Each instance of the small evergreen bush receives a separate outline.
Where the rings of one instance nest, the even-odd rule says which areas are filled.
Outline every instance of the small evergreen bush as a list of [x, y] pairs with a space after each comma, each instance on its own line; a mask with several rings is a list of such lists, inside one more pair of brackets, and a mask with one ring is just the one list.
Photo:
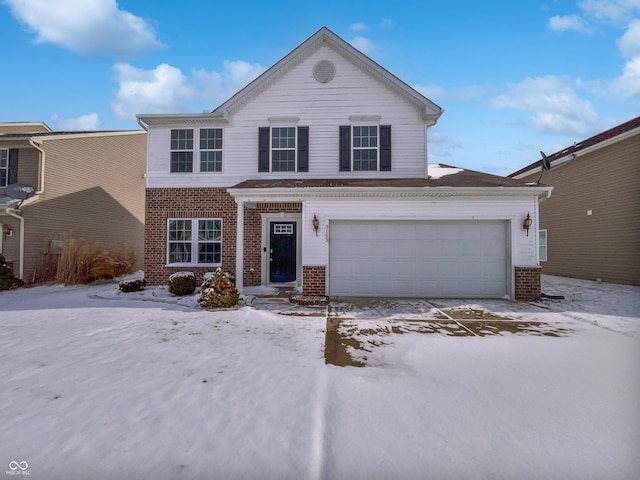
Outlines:
[[213, 275], [209, 274], [205, 275], [204, 281], [201, 287], [201, 294], [197, 303], [203, 308], [228, 308], [237, 305], [239, 300], [239, 293], [229, 275], [220, 268], [218, 268]]
[[0, 290], [4, 290], [15, 289], [23, 285], [23, 281], [20, 279], [14, 276], [10, 268], [7, 266], [5, 258], [1, 253], [0, 255]]
[[169, 277], [168, 286], [169, 292], [176, 296], [190, 295], [194, 293], [196, 288], [196, 279], [193, 272], [176, 272]]
[[139, 279], [135, 280], [124, 280], [119, 282], [119, 290], [125, 293], [136, 292], [144, 290], [146, 286], [146, 283], [144, 279]]

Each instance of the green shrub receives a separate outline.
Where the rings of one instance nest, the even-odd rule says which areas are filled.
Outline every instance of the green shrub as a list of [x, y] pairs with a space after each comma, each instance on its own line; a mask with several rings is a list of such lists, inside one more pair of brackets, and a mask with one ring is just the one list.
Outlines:
[[7, 266], [5, 258], [1, 253], [0, 256], [0, 290], [4, 290], [15, 289], [22, 285], [23, 285], [23, 281], [20, 279], [14, 276], [10, 268]]
[[201, 287], [201, 294], [197, 303], [203, 308], [228, 308], [237, 305], [239, 300], [239, 293], [229, 275], [220, 268], [218, 268], [213, 275], [207, 274]]
[[194, 293], [196, 288], [196, 279], [193, 272], [176, 272], [169, 277], [168, 286], [169, 292], [176, 296], [190, 295]]
[[139, 279], [135, 280], [124, 280], [119, 282], [119, 290], [125, 293], [136, 292], [144, 290], [146, 286], [146, 283], [144, 279]]

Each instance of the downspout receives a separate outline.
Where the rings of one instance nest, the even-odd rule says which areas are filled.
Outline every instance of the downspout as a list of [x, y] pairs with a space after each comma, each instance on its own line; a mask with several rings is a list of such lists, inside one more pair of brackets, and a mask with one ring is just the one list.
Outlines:
[[19, 273], [18, 277], [22, 280], [24, 280], [24, 219], [21, 215], [20, 210], [13, 209], [10, 207], [6, 207], [5, 211], [9, 215], [19, 220], [20, 220], [19, 257]]
[[41, 165], [39, 179], [39, 184], [37, 190], [34, 194], [42, 194], [44, 191], [45, 166], [45, 151], [37, 144], [31, 138], [28, 143], [36, 149], [41, 153]]
[[137, 122], [143, 130], [147, 131], [148, 133], [148, 125], [144, 124], [144, 122], [138, 115], [136, 118]]

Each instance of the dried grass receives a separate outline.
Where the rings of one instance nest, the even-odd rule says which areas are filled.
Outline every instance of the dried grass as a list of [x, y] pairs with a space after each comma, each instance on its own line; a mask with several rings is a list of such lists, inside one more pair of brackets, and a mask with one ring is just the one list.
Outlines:
[[135, 254], [132, 248], [124, 247], [117, 249], [106, 248], [101, 242], [90, 242], [69, 237], [64, 239], [62, 250], [57, 267], [56, 281], [66, 285], [83, 284], [100, 279], [111, 279], [125, 274], [132, 273], [135, 262]]

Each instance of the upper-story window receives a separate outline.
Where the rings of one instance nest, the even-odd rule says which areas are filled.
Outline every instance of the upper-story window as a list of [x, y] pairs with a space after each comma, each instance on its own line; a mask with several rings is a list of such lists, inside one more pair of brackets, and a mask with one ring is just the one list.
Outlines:
[[391, 125], [354, 125], [339, 127], [340, 161], [340, 171], [352, 171], [356, 172], [369, 171], [391, 171]]
[[[222, 172], [223, 128], [204, 128], [193, 131], [194, 129], [171, 129], [170, 162], [170, 173], [176, 173], [209, 172]], [[199, 151], [200, 157], [199, 162], [194, 163], [194, 146], [199, 144]], [[194, 134], [198, 135], [194, 139]]]
[[173, 173], [182, 172], [193, 172], [193, 129], [171, 129], [171, 143], [170, 147], [171, 151], [170, 171]]
[[200, 172], [218, 172], [222, 171], [222, 147], [223, 143], [222, 136], [222, 128], [211, 128], [207, 129], [200, 129]]
[[309, 153], [309, 127], [303, 126], [296, 127], [290, 126], [276, 126], [272, 127], [263, 127], [259, 128], [259, 151], [258, 172], [309, 172], [309, 167], [308, 161]]
[[280, 171], [296, 171], [296, 127], [272, 127], [271, 132], [271, 171], [277, 172]]
[[378, 126], [354, 126], [352, 130], [353, 134], [353, 171], [378, 171]]
[[8, 184], [9, 159], [9, 153], [8, 149], [0, 149], [0, 187], [5, 188]]

